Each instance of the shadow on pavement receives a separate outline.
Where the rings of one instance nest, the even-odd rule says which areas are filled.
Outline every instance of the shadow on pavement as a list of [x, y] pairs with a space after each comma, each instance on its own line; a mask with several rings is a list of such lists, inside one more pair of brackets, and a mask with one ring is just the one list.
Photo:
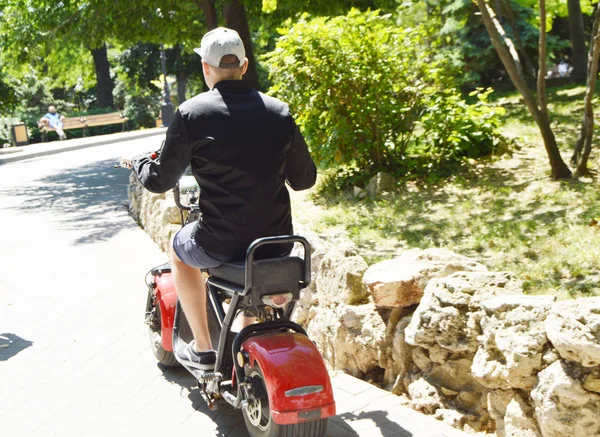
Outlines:
[[333, 422], [338, 426], [344, 430], [343, 435], [348, 436], [360, 436], [348, 423], [363, 420], [371, 420], [375, 426], [381, 430], [380, 436], [381, 435], [388, 437], [411, 437], [413, 434], [388, 418], [388, 412], [380, 410], [373, 411], [364, 411], [357, 414], [350, 412], [340, 414], [333, 419]]
[[22, 198], [18, 205], [9, 207], [21, 213], [34, 213], [42, 209], [50, 213], [55, 213], [61, 222], [61, 227], [66, 230], [76, 230], [85, 235], [75, 239], [74, 244], [85, 244], [109, 240], [126, 227], [136, 226], [133, 220], [123, 218], [128, 216], [126, 205], [130, 171], [114, 169], [115, 159], [110, 159], [68, 169], [39, 179], [28, 185], [0, 189], [2, 195]]
[[165, 368], [161, 367], [163, 377], [168, 381], [176, 384], [188, 391], [188, 397], [194, 410], [207, 416], [216, 424], [217, 428], [214, 432], [210, 434], [216, 437], [249, 437], [241, 411], [237, 411], [225, 402], [219, 403], [218, 408], [213, 411], [210, 410], [202, 397], [197, 385], [196, 380], [182, 367]]
[[10, 333], [2, 333], [0, 336], [0, 361], [6, 361], [25, 349], [33, 345], [33, 342], [26, 340], [22, 338], [17, 335]]
[[[249, 437], [241, 411], [237, 411], [226, 402], [220, 403], [216, 411], [210, 411], [201, 394], [193, 377], [183, 367], [167, 368], [161, 367], [164, 379], [179, 386], [188, 391], [188, 398], [193, 409], [209, 417], [218, 426], [214, 434], [217, 437]], [[413, 434], [390, 420], [386, 411], [375, 411], [361, 412], [357, 414], [351, 412], [338, 415], [329, 419], [328, 431], [325, 436], [346, 437], [357, 437], [361, 435], [348, 424], [360, 420], [371, 420], [377, 428], [381, 430], [381, 435], [388, 437], [411, 437]]]

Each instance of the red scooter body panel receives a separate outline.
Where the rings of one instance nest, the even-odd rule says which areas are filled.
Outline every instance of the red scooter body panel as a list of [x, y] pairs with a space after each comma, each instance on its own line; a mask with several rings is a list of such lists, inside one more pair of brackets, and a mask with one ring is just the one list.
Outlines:
[[177, 297], [171, 273], [163, 273], [155, 277], [156, 283], [156, 298], [159, 304], [161, 313], [161, 340], [163, 349], [167, 351], [173, 351], [172, 336], [174, 322], [175, 310], [177, 301]]
[[[311, 340], [305, 336], [297, 333], [269, 333], [252, 337], [243, 343], [242, 350], [247, 351], [251, 367], [257, 362], [263, 373], [266, 386], [272, 415], [275, 422], [279, 424], [289, 424], [318, 419], [335, 415], [335, 404], [330, 379], [323, 360], [319, 352]], [[322, 386], [322, 390], [310, 388]], [[303, 393], [303, 387], [309, 393]]]

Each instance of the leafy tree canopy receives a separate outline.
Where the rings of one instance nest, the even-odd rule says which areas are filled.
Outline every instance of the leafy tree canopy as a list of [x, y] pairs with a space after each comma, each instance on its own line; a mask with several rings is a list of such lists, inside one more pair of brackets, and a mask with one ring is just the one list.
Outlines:
[[[557, 17], [563, 18], [568, 17], [568, 9], [567, 0], [546, 0], [547, 27], [547, 31], [550, 32], [554, 21]], [[515, 3], [525, 8], [529, 8], [537, 13], [530, 22], [539, 28], [538, 4], [538, 0], [511, 0]], [[594, 5], [598, 3], [598, 0], [580, 0], [581, 9], [583, 14], [590, 15], [594, 12]]]
[[160, 43], [171, 45], [181, 41], [199, 41], [204, 31], [203, 17], [199, 9], [190, 2], [148, 0], [132, 2], [115, 2], [111, 0], [66, 0], [61, 2], [22, 0], [9, 0], [0, 11], [0, 42], [5, 49], [2, 55], [16, 75], [22, 74], [24, 68], [38, 68], [50, 77], [56, 78], [55, 86], [73, 85], [79, 77], [93, 79], [89, 50], [100, 47], [107, 41], [125, 47], [141, 41]]

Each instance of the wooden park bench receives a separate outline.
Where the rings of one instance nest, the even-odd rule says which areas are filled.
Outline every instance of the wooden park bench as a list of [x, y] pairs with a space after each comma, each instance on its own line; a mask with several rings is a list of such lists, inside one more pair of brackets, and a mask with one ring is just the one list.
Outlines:
[[[119, 112], [114, 113], [100, 114], [73, 117], [65, 118], [63, 121], [63, 130], [82, 129], [84, 131], [83, 135], [85, 138], [88, 126], [89, 127], [118, 124], [122, 124], [122, 130], [123, 132], [129, 119]], [[45, 125], [40, 125], [40, 131], [42, 134], [42, 140], [44, 143], [47, 139], [47, 132], [52, 130], [54, 130]]]
[[[86, 128], [90, 127], [117, 124], [122, 124], [122, 131], [124, 131], [127, 123], [129, 119], [119, 112], [113, 113], [91, 115], [88, 115], [83, 118], [86, 124]], [[84, 134], [85, 136], [85, 129]]]
[[[70, 118], [65, 117], [62, 121], [63, 121], [63, 129], [64, 131], [68, 130], [85, 128], [86, 126], [82, 117], [68, 117]], [[56, 129], [51, 128], [46, 124], [38, 123], [38, 127], [42, 135], [42, 141], [45, 142], [47, 141], [47, 134], [49, 131], [53, 131]]]

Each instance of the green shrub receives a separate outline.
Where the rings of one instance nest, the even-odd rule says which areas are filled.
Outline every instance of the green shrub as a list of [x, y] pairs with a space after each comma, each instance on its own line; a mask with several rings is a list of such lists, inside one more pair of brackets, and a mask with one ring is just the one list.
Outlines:
[[1, 110], [3, 115], [13, 110], [18, 106], [18, 100], [17, 93], [15, 87], [13, 78], [7, 75], [3, 74], [2, 69], [2, 65], [0, 62], [0, 102], [2, 102], [2, 106]]
[[124, 113], [130, 120], [130, 130], [139, 129], [140, 127], [151, 128], [156, 127], [156, 119], [160, 110], [160, 103], [159, 98], [148, 93], [147, 95], [127, 96]]
[[429, 103], [419, 123], [420, 127], [419, 132], [415, 137], [414, 156], [419, 156], [429, 169], [443, 172], [444, 168], [456, 163], [461, 163], [464, 159], [475, 158], [488, 155], [495, 151], [500, 144], [505, 141], [499, 132], [500, 120], [498, 116], [505, 113], [504, 109], [489, 103], [488, 98], [492, 91], [491, 89], [484, 91], [479, 90], [472, 92], [471, 96], [477, 97], [477, 102], [469, 105], [456, 90], [450, 89], [431, 96]]
[[160, 109], [160, 91], [153, 85], [147, 89], [133, 88], [129, 88], [125, 82], [119, 81], [113, 92], [117, 106], [123, 107], [123, 114], [129, 118], [129, 130], [135, 130], [141, 127], [150, 128], [157, 126], [155, 121], [158, 116]]
[[361, 168], [382, 168], [391, 165], [400, 158], [422, 109], [422, 97], [427, 71], [419, 71], [427, 65], [411, 40], [418, 35], [394, 27], [387, 16], [381, 16], [376, 12], [362, 13], [354, 9], [348, 15], [333, 18], [321, 17], [309, 20], [306, 15], [278, 40], [275, 50], [265, 56], [273, 85], [270, 92], [289, 102], [297, 116], [297, 120], [312, 145], [313, 156], [323, 166], [354, 164]]
[[13, 124], [17, 124], [20, 120], [14, 117], [2, 117], [0, 120], [0, 148], [4, 147], [8, 147], [12, 144], [12, 140], [11, 127]]
[[[472, 107], [461, 98], [445, 60], [434, 60], [434, 47], [427, 46], [424, 31], [418, 28], [399, 29], [387, 15], [353, 9], [346, 16], [310, 18], [306, 15], [288, 29], [283, 30], [274, 50], [263, 57], [269, 69], [272, 86], [270, 93], [288, 102], [311, 147], [311, 154], [322, 168], [341, 167], [355, 179], [357, 172], [372, 174], [382, 170], [402, 175], [423, 164], [423, 160], [444, 164], [489, 152], [496, 139], [495, 111], [485, 104], [485, 98]], [[488, 124], [484, 127], [478, 126], [482, 120]]]

